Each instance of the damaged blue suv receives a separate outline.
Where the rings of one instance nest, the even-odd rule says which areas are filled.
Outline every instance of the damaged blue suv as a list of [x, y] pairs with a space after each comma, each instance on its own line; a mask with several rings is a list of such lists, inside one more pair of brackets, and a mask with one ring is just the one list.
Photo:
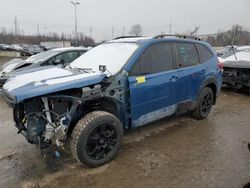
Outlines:
[[196, 119], [203, 119], [207, 117], [220, 92], [222, 81], [221, 72], [218, 66], [218, 60], [210, 45], [194, 37], [160, 35], [155, 37], [122, 37], [102, 44], [87, 52], [68, 66], [64, 68], [54, 67], [14, 76], [7, 81], [3, 87], [3, 95], [8, 104], [13, 105], [13, 115], [18, 132], [24, 135], [29, 143], [36, 144], [42, 149], [55, 145], [62, 146], [69, 140], [73, 156], [80, 164], [90, 167], [97, 167], [113, 159], [120, 149], [124, 130], [134, 129], [163, 118], [190, 112]]

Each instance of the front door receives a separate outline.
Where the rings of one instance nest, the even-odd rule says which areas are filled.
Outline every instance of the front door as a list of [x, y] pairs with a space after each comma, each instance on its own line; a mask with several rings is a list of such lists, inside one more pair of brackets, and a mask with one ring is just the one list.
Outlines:
[[176, 110], [176, 82], [178, 79], [178, 72], [176, 69], [175, 63], [173, 55], [173, 48], [171, 43], [157, 43], [148, 47], [142, 54], [135, 64], [130, 72], [129, 77], [130, 99], [132, 126], [134, 128], [162, 118], [173, 114]]

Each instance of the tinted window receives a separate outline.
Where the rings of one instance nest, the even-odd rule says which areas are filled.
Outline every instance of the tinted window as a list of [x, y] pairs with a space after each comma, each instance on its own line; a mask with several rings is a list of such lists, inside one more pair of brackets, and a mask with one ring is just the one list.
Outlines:
[[57, 56], [50, 59], [46, 62], [42, 64], [42, 66], [53, 65], [55, 65], [55, 60], [57, 59], [61, 59], [62, 61], [62, 63], [70, 63], [80, 56], [82, 54], [79, 52], [65, 52], [67, 53], [63, 53], [58, 55]]
[[213, 57], [213, 55], [210, 50], [207, 50], [209, 49], [205, 46], [201, 44], [197, 44], [197, 48], [199, 53], [200, 58], [200, 62], [203, 63], [207, 61]]
[[199, 64], [199, 60], [198, 53], [194, 44], [182, 43], [176, 43], [177, 54], [178, 58], [178, 62], [179, 68], [184, 67], [186, 67]]
[[64, 61], [66, 63], [70, 63], [80, 56], [80, 53], [78, 52], [66, 52], [68, 53], [64, 53], [57, 56], [56, 59], [60, 59]]
[[173, 59], [172, 46], [169, 42], [164, 44], [155, 44], [151, 46], [147, 49], [145, 51], [138, 60], [135, 64], [131, 72], [131, 75], [142, 75], [149, 74], [166, 71], [171, 70], [174, 68], [174, 63]]

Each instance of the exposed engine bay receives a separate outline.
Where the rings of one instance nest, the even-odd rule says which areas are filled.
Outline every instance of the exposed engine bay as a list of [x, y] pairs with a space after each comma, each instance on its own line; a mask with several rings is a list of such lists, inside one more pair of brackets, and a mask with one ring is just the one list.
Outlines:
[[[18, 133], [24, 135], [29, 143], [38, 145], [42, 149], [50, 146], [51, 144], [59, 146], [63, 146], [67, 139], [68, 131], [70, 131], [70, 125], [74, 123], [82, 116], [85, 110], [82, 104], [86, 107], [88, 105], [88, 101], [94, 100], [100, 98], [101, 94], [101, 85], [94, 85], [96, 86], [83, 88], [79, 90], [75, 90], [64, 92], [52, 94], [48, 96], [38, 97], [27, 100], [22, 103], [17, 104], [14, 108], [13, 114], [16, 125], [18, 129]], [[92, 102], [91, 105], [95, 105]]]

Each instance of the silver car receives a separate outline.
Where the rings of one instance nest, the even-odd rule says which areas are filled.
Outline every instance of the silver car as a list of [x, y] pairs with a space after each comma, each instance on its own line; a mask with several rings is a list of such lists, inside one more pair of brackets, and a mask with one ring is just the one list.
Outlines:
[[0, 72], [0, 86], [2, 86], [10, 76], [11, 74], [29, 69], [32, 69], [40, 67], [43, 68], [46, 66], [65, 66], [67, 65], [79, 57], [87, 51], [89, 49], [82, 47], [71, 47], [69, 48], [60, 48], [54, 49], [34, 55], [30, 57], [25, 60], [19, 59], [17, 58], [13, 59], [2, 66], [2, 70]]

